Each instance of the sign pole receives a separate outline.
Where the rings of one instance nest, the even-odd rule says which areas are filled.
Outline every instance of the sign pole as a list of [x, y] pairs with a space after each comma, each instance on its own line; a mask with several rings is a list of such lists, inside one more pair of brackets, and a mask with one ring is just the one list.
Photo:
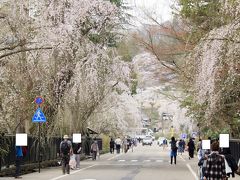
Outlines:
[[39, 170], [39, 174], [40, 172], [40, 148], [41, 150], [40, 146], [41, 142], [40, 144], [40, 136], [41, 132], [40, 131], [41, 129], [40, 122], [38, 123], [39, 125], [39, 135], [38, 139], [39, 137], [38, 145], [39, 143], [38, 150], [38, 156]]
[[40, 162], [41, 156], [40, 152], [41, 150], [41, 123], [46, 122], [46, 118], [40, 107], [40, 106], [44, 101], [45, 100], [41, 97], [39, 96], [37, 97], [36, 97], [34, 101], [37, 105], [37, 109], [33, 117], [32, 118], [32, 122], [34, 123], [38, 123], [38, 158], [39, 174], [40, 172], [41, 160]]

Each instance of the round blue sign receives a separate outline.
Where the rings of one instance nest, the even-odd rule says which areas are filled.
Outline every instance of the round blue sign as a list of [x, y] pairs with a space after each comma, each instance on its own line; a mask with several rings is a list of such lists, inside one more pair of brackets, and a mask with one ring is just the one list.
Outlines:
[[42, 97], [36, 97], [35, 99], [35, 103], [39, 105], [43, 103], [43, 101], [44, 101]]

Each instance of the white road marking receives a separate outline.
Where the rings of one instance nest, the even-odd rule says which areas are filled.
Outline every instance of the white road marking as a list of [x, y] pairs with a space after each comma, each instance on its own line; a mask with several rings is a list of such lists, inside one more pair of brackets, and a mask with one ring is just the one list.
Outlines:
[[120, 155], [117, 155], [106, 160], [108, 160], [109, 161], [113, 159], [122, 155], [123, 154], [118, 154]]
[[189, 164], [186, 164], [186, 165], [194, 177], [195, 179], [196, 180], [200, 179], [198, 177]]
[[152, 160], [145, 160], [142, 162], [150, 162]]
[[49, 179], [51, 180], [55, 180], [60, 179], [66, 176], [68, 176], [68, 174], [64, 174], [66, 175], [62, 175], [55, 178]]
[[[138, 166], [135, 164], [130, 164], [132, 163], [128, 164], [119, 163], [117, 164], [107, 164], [103, 163], [105, 164], [98, 164], [101, 166]], [[140, 164], [139, 166], [141, 166]]]
[[185, 163], [186, 161], [180, 154], [179, 156]]
[[139, 160], [131, 160], [131, 162], [137, 162]]
[[117, 160], [120, 162], [125, 162], [125, 160]]
[[156, 162], [163, 162], [163, 160], [156, 160]]
[[[99, 164], [96, 164], [89, 166], [85, 168], [78, 170], [75, 171], [71, 173], [70, 174], [74, 174], [79, 172], [93, 167], [98, 165]], [[66, 175], [62, 175], [55, 178], [49, 179], [52, 180], [56, 180], [60, 179], [69, 175], [69, 174], [64, 174]]]

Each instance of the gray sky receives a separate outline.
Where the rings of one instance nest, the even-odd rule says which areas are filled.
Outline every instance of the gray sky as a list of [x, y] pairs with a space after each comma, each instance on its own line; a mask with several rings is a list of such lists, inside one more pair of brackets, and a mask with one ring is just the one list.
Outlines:
[[172, 0], [124, 0], [124, 2], [129, 4], [129, 6], [133, 7], [133, 9], [128, 11], [128, 13], [132, 14], [134, 16], [138, 18], [133, 21], [137, 21], [137, 19], [141, 22], [147, 23], [151, 23], [146, 18], [144, 15], [143, 11], [146, 11], [150, 13], [156, 18], [161, 22], [169, 20], [173, 19], [172, 18], [172, 13], [170, 5], [171, 5]]

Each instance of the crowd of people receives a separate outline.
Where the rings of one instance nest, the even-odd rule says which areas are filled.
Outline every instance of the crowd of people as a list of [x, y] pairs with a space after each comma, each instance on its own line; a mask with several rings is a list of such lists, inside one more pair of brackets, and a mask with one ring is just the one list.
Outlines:
[[110, 153], [114, 153], [115, 148], [116, 149], [116, 153], [119, 154], [121, 150], [121, 148], [124, 153], [127, 153], [129, 149], [132, 149], [133, 152], [133, 147], [136, 146], [137, 142], [137, 139], [126, 137], [122, 139], [119, 137], [115, 139], [115, 142], [113, 138], [111, 138], [110, 143]]
[[[75, 169], [79, 169], [80, 167], [80, 159], [81, 147], [81, 143], [72, 143], [67, 135], [64, 135], [63, 139], [64, 139], [60, 144], [60, 151], [62, 168], [63, 174], [67, 173], [68, 174], [70, 173], [70, 169], [74, 170]], [[124, 153], [127, 153], [129, 149], [133, 150], [133, 146], [136, 145], [137, 141], [138, 140], [126, 137], [122, 139], [119, 137], [114, 140], [112, 137], [109, 143], [109, 147], [110, 153], [114, 153], [116, 149], [116, 151], [117, 155], [119, 152], [120, 154], [121, 148]], [[95, 139], [91, 145], [90, 150], [92, 158], [92, 160], [96, 160], [100, 155], [99, 146], [97, 140]]]
[[201, 139], [199, 143], [198, 153], [198, 157], [199, 161], [198, 163], [200, 170], [200, 180], [217, 179], [222, 179], [226, 180], [231, 177], [235, 177], [235, 173], [238, 169], [238, 166], [236, 161], [232, 155], [230, 149], [231, 148], [220, 148], [219, 145], [219, 139], [213, 140], [212, 141], [210, 137], [209, 139], [211, 143], [211, 149], [207, 149], [207, 150], [203, 149], [202, 146]]
[[195, 148], [195, 143], [193, 138], [190, 138], [186, 146], [184, 139], [181, 139], [178, 141], [173, 137], [172, 137], [170, 142], [171, 146], [170, 159], [170, 163], [173, 164], [173, 160], [174, 160], [174, 164], [176, 164], [177, 154], [181, 154], [185, 152], [183, 151], [188, 151], [189, 155], [189, 160], [193, 158], [194, 158], [194, 153], [196, 149], [197, 152], [199, 171], [200, 180], [212, 180], [216, 179], [226, 180], [231, 177], [235, 177], [235, 173], [238, 169], [238, 166], [236, 161], [232, 155], [230, 149], [231, 148], [220, 148], [219, 145], [219, 139], [211, 140], [210, 136], [208, 139], [209, 139], [211, 143], [211, 148], [209, 149], [203, 149], [202, 146], [202, 142], [200, 138], [197, 144], [197, 148]]
[[[210, 137], [208, 138], [211, 143], [211, 149], [203, 149], [202, 141], [200, 138], [197, 144], [194, 138], [190, 138], [188, 142], [183, 139], [178, 140], [172, 137], [170, 143], [170, 164], [177, 164], [177, 155], [181, 155], [186, 151], [188, 151], [188, 156], [189, 160], [194, 158], [194, 154], [197, 154], [200, 180], [212, 180], [216, 179], [226, 180], [231, 177], [235, 177], [235, 172], [239, 170], [237, 163], [233, 156], [232, 156], [230, 148], [219, 148], [219, 139], [212, 140]], [[60, 153], [62, 169], [63, 174], [70, 174], [70, 169], [74, 170], [80, 168], [80, 155], [82, 150], [81, 143], [72, 143], [67, 135], [64, 135], [63, 140], [60, 144]], [[131, 148], [133, 152], [133, 147], [137, 145], [139, 139], [127, 137], [122, 138], [118, 137], [114, 140], [112, 137], [109, 143], [109, 151], [112, 155], [116, 152], [118, 155], [121, 151], [127, 153]], [[15, 178], [22, 178], [19, 176], [20, 172], [20, 165], [26, 151], [25, 147], [16, 146], [16, 169]], [[90, 151], [92, 158], [92, 160], [96, 160], [100, 153], [98, 141], [95, 138], [92, 144], [91, 143]], [[163, 142], [163, 149], [168, 146], [167, 140]]]

